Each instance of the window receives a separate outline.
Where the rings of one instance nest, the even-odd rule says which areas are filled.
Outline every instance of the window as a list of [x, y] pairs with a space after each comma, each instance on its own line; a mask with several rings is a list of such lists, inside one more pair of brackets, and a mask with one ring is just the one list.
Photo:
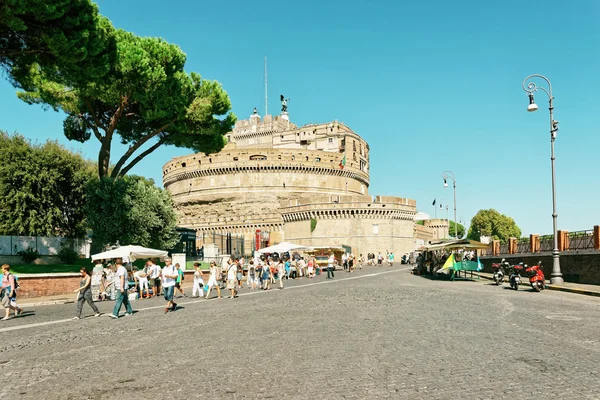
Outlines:
[[250, 160], [267, 160], [267, 157], [264, 155], [252, 155], [251, 157], [250, 155]]
[[373, 224], [373, 235], [378, 235], [379, 233], [379, 225], [377, 224]]
[[328, 143], [333, 143], [333, 138], [328, 138]]
[[181, 165], [182, 167], [186, 167], [186, 163], [184, 162], [182, 162]]
[[233, 157], [233, 161], [238, 161], [238, 157]]
[[321, 160], [321, 158], [320, 157], [316, 157], [315, 160], [316, 162], [320, 162]]

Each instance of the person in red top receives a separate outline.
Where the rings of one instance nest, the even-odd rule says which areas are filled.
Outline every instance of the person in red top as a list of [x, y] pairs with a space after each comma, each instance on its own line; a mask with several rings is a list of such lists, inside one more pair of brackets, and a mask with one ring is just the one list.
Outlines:
[[15, 302], [16, 292], [16, 288], [14, 275], [10, 273], [10, 266], [7, 264], [2, 265], [2, 266], [2, 289], [1, 300], [2, 304], [5, 308], [5, 317], [1, 320], [8, 320], [10, 317], [10, 311], [13, 310], [15, 311], [15, 316], [19, 315], [22, 311], [17, 307], [10, 304]]

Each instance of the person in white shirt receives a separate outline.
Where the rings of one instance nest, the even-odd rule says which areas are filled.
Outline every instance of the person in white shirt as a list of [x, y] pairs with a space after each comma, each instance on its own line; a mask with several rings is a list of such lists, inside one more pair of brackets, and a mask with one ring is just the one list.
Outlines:
[[199, 297], [203, 295], [203, 291], [202, 287], [204, 286], [203, 275], [202, 271], [200, 269], [200, 265], [197, 261], [194, 265], [195, 270], [194, 275], [193, 286], [192, 297], [195, 298]]
[[231, 294], [229, 298], [232, 299], [237, 297], [237, 291], [235, 288], [236, 284], [237, 270], [237, 264], [230, 258], [228, 262], [227, 273], [227, 289], [229, 289]]
[[167, 305], [165, 309], [165, 313], [176, 310], [177, 304], [173, 302], [173, 298], [175, 285], [176, 280], [178, 276], [178, 273], [175, 267], [171, 263], [171, 261], [168, 257], [165, 261], [165, 266], [162, 270], [162, 284], [164, 297], [167, 302]]
[[148, 269], [149, 277], [149, 287], [152, 288], [153, 294], [155, 297], [159, 295], [161, 290], [161, 270], [159, 266], [155, 264], [151, 261], [148, 261], [149, 265]]
[[144, 287], [146, 291], [146, 297], [150, 296], [149, 295], [148, 272], [148, 262], [147, 262], [143, 269], [140, 270], [135, 273], [135, 275], [137, 279], [139, 287], [139, 298], [142, 299], [144, 298]]
[[125, 304], [126, 312], [125, 316], [131, 316], [133, 312], [128, 296], [128, 274], [126, 269], [121, 263], [117, 263], [116, 267], [117, 267], [115, 279], [115, 288], [117, 292], [117, 297], [113, 311], [109, 316], [115, 319], [119, 318], [119, 314], [122, 303], [124, 306]]
[[279, 261], [277, 265], [277, 271], [279, 283], [279, 289], [284, 289], [283, 280], [285, 272], [284, 270], [285, 270], [283, 261], [280, 258]]
[[220, 268], [217, 265], [215, 261], [210, 261], [210, 274], [209, 279], [207, 284], [208, 290], [205, 297], [207, 299], [209, 298], [210, 292], [214, 286], [217, 290], [219, 300], [222, 298], [219, 283], [221, 272]]
[[334, 253], [331, 253], [328, 259], [327, 276], [326, 280], [327, 279], [333, 279], [334, 277], [334, 270], [335, 258], [333, 254]]

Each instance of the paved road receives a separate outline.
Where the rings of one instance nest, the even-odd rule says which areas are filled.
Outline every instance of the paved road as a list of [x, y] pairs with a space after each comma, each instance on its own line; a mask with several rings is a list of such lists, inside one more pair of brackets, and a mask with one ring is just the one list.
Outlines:
[[[263, 398], [359, 399], [374, 398], [413, 399], [529, 399], [533, 398], [588, 399], [600, 398], [600, 322], [600, 299], [552, 291], [534, 293], [525, 287], [518, 292], [490, 285], [488, 281], [472, 282], [431, 281], [396, 267], [370, 268], [357, 273], [336, 273], [336, 280], [296, 280], [284, 291], [255, 292], [244, 289], [238, 299], [180, 301], [181, 309], [165, 316], [161, 300], [136, 301], [138, 311], [133, 317], [114, 320], [104, 317], [65, 322], [74, 312], [74, 305], [45, 306], [28, 317], [0, 323], [0, 361], [3, 377], [0, 398], [21, 399], [184, 399], [191, 398], [240, 399]], [[100, 304], [105, 312], [111, 304]]]

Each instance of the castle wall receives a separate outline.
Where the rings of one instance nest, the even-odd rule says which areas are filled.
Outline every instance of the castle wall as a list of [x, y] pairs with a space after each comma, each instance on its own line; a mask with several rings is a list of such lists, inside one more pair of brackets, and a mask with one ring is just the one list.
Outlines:
[[[395, 253], [398, 257], [413, 250], [415, 245], [413, 237], [413, 219], [416, 212], [416, 204], [414, 200], [390, 197], [350, 196], [322, 196], [317, 198], [292, 200], [288, 205], [282, 204], [281, 212], [284, 220], [285, 240], [309, 246], [344, 245], [351, 246], [354, 255], [390, 251]], [[316, 221], [315, 229], [311, 232], [311, 219]]]
[[449, 223], [447, 219], [431, 219], [423, 221], [425, 227], [427, 227], [433, 230], [434, 239], [438, 240], [445, 239], [449, 238]]

